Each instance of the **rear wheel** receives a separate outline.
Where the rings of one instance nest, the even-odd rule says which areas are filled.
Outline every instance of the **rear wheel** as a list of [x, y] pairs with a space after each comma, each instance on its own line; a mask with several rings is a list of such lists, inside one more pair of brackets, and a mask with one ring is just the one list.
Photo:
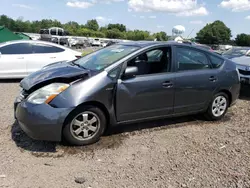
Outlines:
[[220, 92], [214, 96], [212, 101], [209, 106], [205, 114], [206, 119], [211, 120], [219, 120], [223, 118], [226, 113], [228, 109], [229, 104], [228, 95], [226, 93]]
[[68, 142], [73, 145], [86, 145], [94, 143], [98, 141], [102, 135], [106, 127], [106, 119], [104, 113], [99, 108], [92, 106], [86, 106], [86, 107], [79, 109], [81, 108], [78, 109], [70, 115], [63, 130], [63, 135], [67, 142]]

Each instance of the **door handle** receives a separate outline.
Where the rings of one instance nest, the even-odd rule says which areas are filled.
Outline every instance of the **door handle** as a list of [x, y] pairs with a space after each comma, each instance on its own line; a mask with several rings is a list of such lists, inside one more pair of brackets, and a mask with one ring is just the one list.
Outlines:
[[55, 57], [49, 57], [52, 59], [57, 58]]
[[209, 79], [209, 81], [213, 82], [217, 81], [217, 78], [213, 76], [212, 75]]
[[16, 59], [24, 59], [24, 57], [19, 57]]
[[173, 87], [173, 83], [169, 81], [164, 82], [162, 83], [162, 87], [167, 88], [172, 88]]

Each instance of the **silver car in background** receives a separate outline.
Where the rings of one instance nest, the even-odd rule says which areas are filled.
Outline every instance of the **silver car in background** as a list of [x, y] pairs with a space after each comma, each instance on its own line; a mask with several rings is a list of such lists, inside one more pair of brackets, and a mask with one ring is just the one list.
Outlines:
[[250, 47], [235, 47], [222, 54], [222, 56], [223, 56], [231, 60], [236, 63], [237, 69], [238, 69], [241, 82], [245, 84], [250, 84]]

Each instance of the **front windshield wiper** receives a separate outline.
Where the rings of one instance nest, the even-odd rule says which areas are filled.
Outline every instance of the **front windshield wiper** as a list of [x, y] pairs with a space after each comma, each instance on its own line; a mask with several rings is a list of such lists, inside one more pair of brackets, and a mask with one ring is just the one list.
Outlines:
[[87, 70], [88, 69], [84, 67], [77, 63], [74, 62], [77, 60], [74, 60], [70, 62], [71, 65], [78, 66], [79, 67]]

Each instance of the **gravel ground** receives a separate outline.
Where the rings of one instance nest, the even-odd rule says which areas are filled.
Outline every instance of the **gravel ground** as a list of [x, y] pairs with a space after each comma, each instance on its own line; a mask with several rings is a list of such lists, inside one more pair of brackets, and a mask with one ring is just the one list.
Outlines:
[[244, 88], [240, 99], [234, 107], [230, 109], [226, 117], [219, 122], [206, 122], [197, 117], [188, 117], [122, 126], [112, 130], [97, 143], [87, 147], [70, 147], [57, 143], [35, 141], [26, 136], [14, 121], [13, 114], [13, 100], [19, 91], [18, 82], [13, 81], [8, 83], [0, 82], [1, 102], [0, 109], [1, 113], [0, 122], [0, 187], [23, 188], [30, 188], [85, 187], [99, 188], [126, 187], [132, 188], [163, 187], [171, 188], [178, 187], [250, 187], [250, 115], [250, 88]]

